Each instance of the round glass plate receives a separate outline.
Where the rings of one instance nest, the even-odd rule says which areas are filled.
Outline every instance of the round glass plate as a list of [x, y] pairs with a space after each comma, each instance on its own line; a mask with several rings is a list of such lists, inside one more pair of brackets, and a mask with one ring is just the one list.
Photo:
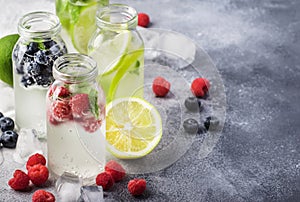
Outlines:
[[[162, 139], [155, 149], [149, 154], [141, 158], [132, 160], [125, 160], [117, 159], [113, 156], [107, 153], [107, 161], [113, 159], [121, 163], [129, 174], [141, 174], [155, 172], [170, 166], [174, 163], [186, 153], [193, 143], [197, 144], [199, 149], [196, 153], [195, 159], [201, 159], [207, 156], [211, 152], [218, 141], [221, 134], [225, 119], [226, 109], [226, 98], [223, 83], [221, 77], [212, 61], [208, 55], [190, 39], [182, 34], [167, 30], [153, 29], [141, 29], [139, 31], [145, 43], [144, 90], [144, 99], [156, 107], [160, 114], [162, 119], [163, 131]], [[193, 96], [190, 89], [191, 82], [198, 77], [206, 77], [210, 82], [211, 86], [208, 97], [200, 100], [204, 109], [200, 112], [191, 112], [186, 109], [184, 103], [186, 98]], [[199, 125], [203, 127], [204, 120], [210, 116], [217, 117], [219, 124], [215, 127], [207, 131], [199, 130], [194, 134], [187, 133], [183, 128], [183, 123], [187, 118], [192, 118], [198, 121]], [[156, 97], [152, 91], [152, 82], [156, 76], [161, 76], [168, 80], [171, 84], [171, 89], [167, 96], [163, 98]]]

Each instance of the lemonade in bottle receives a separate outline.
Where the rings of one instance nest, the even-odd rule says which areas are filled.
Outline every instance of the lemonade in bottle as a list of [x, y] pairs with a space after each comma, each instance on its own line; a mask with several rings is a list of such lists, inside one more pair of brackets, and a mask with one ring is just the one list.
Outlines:
[[52, 173], [59, 176], [66, 172], [76, 175], [85, 179], [94, 178], [103, 168], [105, 161], [105, 135], [102, 128], [105, 127], [105, 99], [104, 94], [95, 79], [98, 74], [98, 70], [95, 62], [88, 56], [75, 53], [71, 54], [67, 54], [57, 59], [53, 68], [53, 74], [55, 81], [48, 90], [46, 99], [47, 107], [47, 137], [48, 159], [49, 167]]
[[144, 72], [144, 44], [142, 38], [136, 30], [137, 22], [137, 12], [131, 7], [121, 4], [112, 4], [105, 7], [101, 7], [98, 11], [96, 17], [97, 30], [92, 37], [88, 46], [88, 53], [97, 63], [99, 71], [99, 75], [97, 79], [100, 83], [106, 95], [106, 99], [107, 103], [117, 98], [132, 96], [143, 98]]
[[25, 15], [20, 19], [18, 26], [20, 37], [15, 46], [12, 53], [14, 89], [15, 101], [16, 124], [21, 128], [34, 129], [36, 130], [40, 138], [45, 137], [46, 128], [45, 113], [46, 104], [45, 102], [45, 98], [47, 90], [54, 80], [52, 73], [52, 67], [55, 60], [67, 52], [64, 42], [60, 36], [61, 26], [58, 18], [54, 14], [46, 12], [33, 12]]
[[74, 46], [78, 52], [87, 54], [87, 48], [88, 42], [92, 35], [96, 29], [95, 17], [98, 7], [105, 6], [109, 4], [109, 0], [56, 0], [56, 13], [60, 20], [63, 28], [62, 33], [63, 37], [67, 44], [69, 50], [74, 50]]

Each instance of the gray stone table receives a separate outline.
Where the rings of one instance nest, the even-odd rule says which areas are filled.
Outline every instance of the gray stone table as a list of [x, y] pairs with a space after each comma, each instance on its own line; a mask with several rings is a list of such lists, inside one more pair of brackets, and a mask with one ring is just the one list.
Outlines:
[[[140, 12], [145, 12], [149, 14], [152, 22], [151, 27], [176, 31], [184, 34], [193, 40], [210, 55], [223, 80], [227, 99], [226, 114], [226, 121], [219, 140], [214, 148], [206, 158], [196, 158], [199, 145], [196, 140], [184, 155], [172, 165], [160, 171], [136, 176], [146, 178], [148, 185], [147, 191], [142, 197], [132, 198], [125, 188], [129, 179], [135, 176], [127, 176], [125, 180], [108, 193], [110, 199], [117, 201], [206, 201], [213, 202], [222, 201], [245, 202], [281, 201], [292, 202], [300, 201], [300, 45], [300, 1], [296, 0], [196, 0], [125, 0], [117, 1], [130, 4]], [[25, 13], [34, 10], [43, 10], [54, 11], [54, 2], [47, 0], [20, 0], [8, 1], [0, 0], [0, 37], [10, 33], [16, 32], [17, 19]], [[0, 201], [31, 201], [31, 193], [19, 193], [12, 190], [7, 186], [7, 182], [18, 165], [12, 161], [12, 150], [2, 149], [5, 161], [0, 165]], [[53, 192], [51, 181], [45, 188]], [[2, 99], [0, 105], [5, 104]]]

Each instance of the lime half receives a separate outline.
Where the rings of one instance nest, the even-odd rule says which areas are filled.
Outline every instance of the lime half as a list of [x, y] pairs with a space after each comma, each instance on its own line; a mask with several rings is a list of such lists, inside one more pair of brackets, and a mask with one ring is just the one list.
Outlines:
[[74, 25], [72, 35], [72, 42], [75, 48], [81, 53], [87, 54], [87, 49], [89, 41], [92, 35], [95, 31], [96, 30], [95, 17], [97, 9], [97, 4], [94, 4], [90, 6], [82, 9], [80, 13], [80, 15], [76, 24]]
[[123, 159], [133, 159], [142, 157], [150, 153], [158, 144], [162, 136], [162, 121], [160, 115], [154, 106], [142, 99], [133, 97], [126, 97], [117, 99], [111, 102], [107, 105], [106, 122], [106, 132], [107, 148], [115, 157]]

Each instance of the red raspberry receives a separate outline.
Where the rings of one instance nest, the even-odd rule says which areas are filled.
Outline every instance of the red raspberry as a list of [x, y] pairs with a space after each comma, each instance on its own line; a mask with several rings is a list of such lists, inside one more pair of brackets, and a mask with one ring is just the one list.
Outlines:
[[44, 156], [38, 153], [35, 154], [30, 156], [26, 164], [26, 169], [28, 170], [33, 166], [37, 164], [46, 165], [46, 160]]
[[138, 16], [138, 25], [143, 27], [147, 27], [149, 25], [150, 21], [149, 15], [148, 15], [145, 13], [139, 13]]
[[67, 100], [58, 100], [53, 102], [51, 108], [52, 106], [52, 117], [57, 121], [62, 122], [60, 121], [65, 121], [71, 119], [72, 119], [72, 115], [71, 108]]
[[133, 196], [137, 196], [143, 194], [144, 190], [145, 192], [146, 186], [146, 180], [144, 179], [140, 179], [136, 178], [134, 179], [129, 181], [128, 184], [128, 190]]
[[197, 97], [204, 97], [208, 91], [210, 87], [210, 84], [208, 80], [204, 78], [197, 78], [192, 82], [191, 86], [191, 90], [193, 94]]
[[103, 172], [99, 174], [98, 174], [96, 178], [96, 183], [98, 186], [102, 186], [103, 190], [107, 190], [111, 188], [113, 186], [114, 182], [113, 177], [107, 172]]
[[125, 169], [120, 164], [113, 160], [109, 161], [105, 166], [105, 171], [109, 173], [110, 173], [113, 178], [115, 182], [121, 181], [124, 177], [126, 173], [125, 174]]
[[50, 87], [48, 97], [51, 97], [54, 93], [56, 99], [58, 97], [64, 98], [68, 97], [70, 95], [70, 91], [66, 88], [62, 86], [52, 86], [54, 87]]
[[42, 185], [48, 180], [49, 174], [48, 168], [46, 166], [39, 164], [35, 165], [33, 165], [28, 171], [28, 175], [33, 184], [38, 186]]
[[162, 77], [156, 77], [153, 82], [152, 89], [156, 96], [161, 97], [162, 97], [166, 96], [170, 89], [170, 83]]
[[20, 170], [16, 170], [13, 175], [13, 179], [12, 177], [8, 182], [8, 185], [13, 189], [19, 191], [25, 190], [29, 185], [29, 180], [30, 180], [27, 174], [24, 172]]
[[70, 103], [71, 108], [73, 116], [76, 118], [81, 118], [86, 115], [90, 108], [89, 101], [89, 99], [88, 94], [77, 94], [71, 98]]
[[55, 196], [51, 193], [44, 190], [37, 190], [37, 192], [36, 190], [32, 196], [32, 202], [55, 202]]
[[47, 116], [50, 123], [54, 125], [58, 125], [60, 122], [57, 121], [53, 116], [49, 110], [47, 112]]
[[95, 117], [91, 117], [83, 119], [80, 123], [84, 128], [87, 132], [93, 133], [99, 129], [102, 123], [102, 121], [100, 119], [98, 120], [95, 119]]

